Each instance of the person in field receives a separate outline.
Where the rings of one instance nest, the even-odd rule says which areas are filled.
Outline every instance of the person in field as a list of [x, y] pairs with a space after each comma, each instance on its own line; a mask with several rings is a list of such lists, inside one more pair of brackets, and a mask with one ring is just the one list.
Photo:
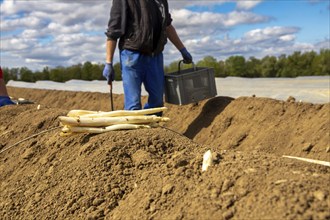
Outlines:
[[6, 86], [3, 75], [3, 72], [0, 65], [0, 107], [7, 105], [11, 105], [15, 104], [10, 98], [8, 94]]
[[172, 23], [172, 20], [167, 0], [113, 0], [106, 34], [107, 38], [106, 45], [106, 63], [103, 71], [103, 75], [107, 80], [110, 87], [115, 77], [115, 72], [113, 66], [113, 58], [117, 43], [119, 39], [118, 47], [119, 47], [124, 93], [124, 106], [125, 110], [137, 110], [142, 109], [141, 102], [141, 86], [144, 85], [145, 89], [148, 93], [148, 98], [147, 102], [144, 106], [145, 109], [159, 107], [163, 106], [164, 78], [163, 51], [168, 38], [181, 53], [184, 63], [192, 63], [192, 57], [180, 39]]

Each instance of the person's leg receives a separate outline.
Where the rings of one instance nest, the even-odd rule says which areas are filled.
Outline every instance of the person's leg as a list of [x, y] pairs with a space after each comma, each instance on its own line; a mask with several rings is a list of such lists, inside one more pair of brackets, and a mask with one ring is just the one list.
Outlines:
[[0, 66], [0, 96], [8, 96], [8, 95], [5, 82], [3, 76], [3, 72]]
[[8, 96], [8, 94], [4, 80], [1, 78], [0, 79], [0, 96]]
[[140, 53], [132, 51], [126, 50], [122, 50], [120, 53], [122, 76], [124, 92], [124, 110], [136, 110], [141, 109], [141, 91], [142, 79], [143, 71], [140, 57], [141, 57]]
[[147, 57], [149, 62], [145, 62], [146, 67], [145, 65], [146, 74], [144, 80], [144, 84], [145, 88], [149, 95], [148, 100], [144, 107], [145, 109], [149, 108], [162, 107], [163, 105], [164, 80], [163, 54], [162, 53], [158, 55], [153, 57]]

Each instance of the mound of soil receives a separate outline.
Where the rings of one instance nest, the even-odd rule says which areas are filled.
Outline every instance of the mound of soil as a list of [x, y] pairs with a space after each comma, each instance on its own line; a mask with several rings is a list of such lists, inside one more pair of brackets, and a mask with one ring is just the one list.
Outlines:
[[[200, 219], [330, 219], [330, 210], [329, 167], [281, 157], [287, 155], [330, 161], [330, 104], [297, 103], [290, 99], [286, 102], [266, 98], [244, 97], [235, 99], [228, 97], [217, 97], [194, 104], [180, 106], [165, 104], [168, 109], [164, 115], [170, 118], [170, 122], [159, 128], [109, 132], [102, 134], [80, 134], [61, 138], [58, 116], [66, 115], [69, 110], [78, 109], [110, 111], [109, 94], [80, 92], [29, 89], [8, 87], [9, 94], [14, 97], [32, 100], [36, 104], [0, 107], [0, 179], [1, 183], [0, 200], [0, 215], [2, 219]], [[203, 155], [209, 148], [213, 153], [213, 165], [205, 172], [201, 171]], [[123, 108], [123, 96], [114, 94], [114, 107], [118, 110]]]

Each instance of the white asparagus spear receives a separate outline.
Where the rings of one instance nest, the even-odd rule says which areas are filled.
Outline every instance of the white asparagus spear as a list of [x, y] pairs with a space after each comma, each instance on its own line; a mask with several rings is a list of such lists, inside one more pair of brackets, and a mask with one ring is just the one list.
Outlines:
[[291, 159], [295, 159], [311, 163], [322, 165], [330, 167], [330, 162], [317, 160], [314, 159], [304, 158], [292, 156], [283, 155], [282, 157], [291, 158]]
[[159, 117], [152, 115], [150, 116], [136, 116], [114, 117], [93, 118], [77, 117], [72, 117], [60, 116], [59, 118], [62, 124], [67, 125], [73, 126], [90, 127], [107, 126], [117, 124], [138, 124], [156, 122], [166, 122], [170, 120], [169, 118], [165, 117]]
[[133, 116], [142, 115], [153, 114], [158, 112], [162, 112], [166, 110], [168, 108], [166, 107], [160, 107], [156, 108], [147, 109], [137, 110], [119, 110], [107, 112], [98, 111], [100, 112], [93, 111], [77, 110], [71, 110], [67, 115], [67, 116], [72, 117], [80, 116], [83, 117], [89, 117], [93, 118], [100, 117], [106, 117], [125, 116]]
[[125, 124], [116, 124], [118, 125], [113, 125], [105, 127], [101, 127], [97, 128], [93, 127], [74, 127], [66, 126], [62, 128], [62, 132], [65, 133], [69, 134], [70, 133], [102, 133], [110, 131], [123, 130], [127, 130], [145, 128], [149, 128], [151, 127], [147, 125], [143, 125]]
[[103, 113], [103, 111], [97, 111], [81, 110], [70, 110], [67, 115], [67, 116], [74, 117], [86, 115], [91, 114], [96, 114]]

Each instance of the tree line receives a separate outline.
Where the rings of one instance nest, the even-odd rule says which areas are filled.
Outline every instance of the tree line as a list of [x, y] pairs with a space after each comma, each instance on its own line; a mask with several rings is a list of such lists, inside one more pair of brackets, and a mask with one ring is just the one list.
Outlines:
[[[283, 54], [278, 57], [274, 56], [266, 56], [260, 59], [253, 57], [247, 59], [242, 56], [231, 56], [224, 60], [218, 60], [210, 55], [195, 63], [196, 66], [201, 67], [208, 67], [214, 69], [215, 77], [225, 77], [229, 76], [242, 77], [286, 77], [311, 76], [330, 75], [330, 49], [321, 49], [318, 53], [314, 51], [304, 52], [297, 51], [290, 55]], [[30, 82], [35, 82], [41, 80], [48, 80], [58, 82], [64, 82], [72, 79], [85, 80], [105, 80], [102, 73], [105, 64], [93, 64], [88, 61], [87, 62], [67, 67], [59, 66], [54, 68], [44, 67], [42, 71], [32, 71], [26, 67], [18, 68], [8, 68], [4, 67], [3, 71], [6, 82], [10, 80]], [[165, 73], [177, 72], [179, 61], [175, 61], [164, 67]], [[115, 63], [114, 67], [116, 74], [115, 80], [121, 80], [121, 76], [120, 63]], [[192, 66], [190, 65], [183, 65], [181, 69], [189, 68]]]

